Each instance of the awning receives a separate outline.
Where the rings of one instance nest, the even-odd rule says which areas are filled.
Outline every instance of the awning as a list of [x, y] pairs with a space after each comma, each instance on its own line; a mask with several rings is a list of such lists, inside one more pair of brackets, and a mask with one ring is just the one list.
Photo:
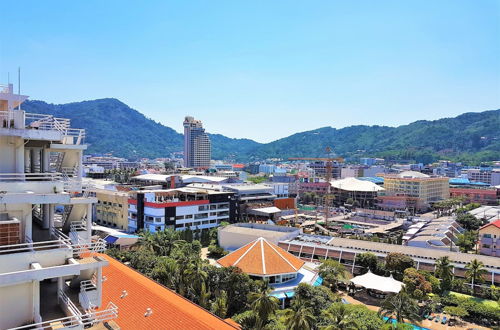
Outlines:
[[354, 284], [369, 289], [377, 290], [383, 292], [387, 292], [398, 293], [402, 289], [403, 283], [394, 279], [392, 276], [388, 277], [385, 277], [374, 274], [369, 270], [366, 274], [354, 277], [351, 281]]

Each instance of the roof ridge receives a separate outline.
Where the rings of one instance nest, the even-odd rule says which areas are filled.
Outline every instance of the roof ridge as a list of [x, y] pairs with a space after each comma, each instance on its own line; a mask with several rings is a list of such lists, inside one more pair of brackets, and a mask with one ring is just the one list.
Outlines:
[[247, 253], [256, 245], [259, 240], [258, 239], [253, 242], [253, 243], [239, 258], [234, 262], [233, 266], [236, 266]]
[[286, 258], [277, 250], [266, 240], [266, 242], [280, 257], [284, 260], [296, 271], [299, 271], [297, 270], [299, 269], [294, 266], [293, 266], [291, 262]]
[[266, 262], [264, 250], [264, 246], [263, 245], [264, 240], [262, 237], [260, 238], [259, 239], [261, 247], [261, 251], [262, 263], [263, 274], [266, 274]]

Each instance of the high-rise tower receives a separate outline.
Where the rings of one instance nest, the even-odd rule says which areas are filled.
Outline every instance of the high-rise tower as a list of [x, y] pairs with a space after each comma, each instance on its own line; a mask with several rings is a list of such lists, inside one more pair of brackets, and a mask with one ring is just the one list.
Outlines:
[[186, 167], [198, 169], [206, 169], [210, 167], [211, 153], [211, 144], [208, 136], [204, 129], [201, 120], [196, 120], [190, 116], [186, 116], [184, 122], [184, 166]]

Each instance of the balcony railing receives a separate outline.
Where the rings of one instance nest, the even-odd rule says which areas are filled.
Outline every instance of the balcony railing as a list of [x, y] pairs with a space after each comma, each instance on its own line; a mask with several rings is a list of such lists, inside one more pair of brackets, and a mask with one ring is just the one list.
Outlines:
[[0, 173], [0, 182], [6, 182], [29, 181], [59, 181], [63, 179], [61, 173]]
[[56, 240], [47, 241], [39, 242], [30, 242], [18, 244], [4, 245], [0, 246], [0, 255], [15, 253], [29, 252], [42, 251], [53, 249], [72, 249], [71, 242], [69, 239], [58, 239]]
[[44, 321], [32, 324], [25, 325], [10, 329], [13, 330], [41, 329], [46, 330], [60, 328], [83, 328], [91, 326], [101, 322], [106, 322], [118, 318], [118, 307], [114, 304], [111, 301], [104, 310], [90, 312], [83, 314], [78, 311], [77, 314], [62, 318]]

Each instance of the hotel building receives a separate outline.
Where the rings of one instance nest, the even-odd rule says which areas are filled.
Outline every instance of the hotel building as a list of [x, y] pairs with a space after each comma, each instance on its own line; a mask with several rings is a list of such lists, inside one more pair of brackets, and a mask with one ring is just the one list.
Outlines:
[[105, 249], [105, 241], [91, 238], [92, 204], [96, 202], [89, 188], [82, 183], [82, 154], [86, 147], [84, 143], [85, 130], [71, 127], [70, 120], [43, 114], [28, 113], [20, 108], [27, 96], [13, 93], [13, 84], [0, 86], [0, 329], [31, 329], [67, 328], [80, 329], [116, 318], [118, 308], [111, 302], [103, 306], [102, 297], [102, 270], [109, 262], [97, 254]]
[[186, 116], [183, 124], [184, 126], [184, 166], [188, 168], [201, 169], [207, 169], [210, 167], [211, 153], [211, 144], [207, 133], [205, 133], [201, 120], [196, 120], [192, 117]]

